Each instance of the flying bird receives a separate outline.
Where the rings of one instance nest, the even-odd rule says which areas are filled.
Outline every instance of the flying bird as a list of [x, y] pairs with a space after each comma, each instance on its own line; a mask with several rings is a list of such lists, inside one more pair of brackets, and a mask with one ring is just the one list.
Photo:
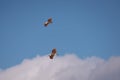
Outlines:
[[53, 49], [52, 50], [52, 51], [50, 55], [49, 56], [50, 59], [54, 59], [53, 58], [56, 54], [57, 52], [55, 48]]
[[51, 23], [52, 23], [52, 18], [49, 18], [44, 24], [45, 27], [49, 26], [47, 25]]

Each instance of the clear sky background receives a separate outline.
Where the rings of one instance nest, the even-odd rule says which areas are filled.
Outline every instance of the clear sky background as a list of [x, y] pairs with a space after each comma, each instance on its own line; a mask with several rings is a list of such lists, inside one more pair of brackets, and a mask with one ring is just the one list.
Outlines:
[[[0, 0], [0, 68], [7, 68], [17, 64], [21, 63], [23, 59], [28, 58], [32, 58], [36, 56], [37, 55], [47, 55], [51, 52], [52, 48], [56, 48], [58, 52], [59, 55], [65, 55], [63, 54], [73, 53], [80, 57], [85, 58], [85, 57], [94, 56], [100, 57], [106, 59], [112, 56], [120, 56], [120, 1], [118, 0]], [[43, 23], [50, 17], [54, 18], [53, 19], [53, 23], [48, 26], [47, 28], [43, 26]]]

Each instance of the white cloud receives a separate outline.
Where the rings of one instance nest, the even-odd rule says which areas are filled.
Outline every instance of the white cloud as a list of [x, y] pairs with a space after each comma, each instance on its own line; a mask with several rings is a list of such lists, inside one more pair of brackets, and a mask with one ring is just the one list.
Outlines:
[[5, 70], [1, 70], [0, 73], [0, 80], [120, 80], [120, 57], [112, 57], [108, 60], [107, 61], [100, 58], [94, 57], [90, 57], [85, 59], [81, 59], [76, 56], [72, 54], [68, 54], [70, 55], [60, 56], [55, 57], [55, 59], [51, 60], [47, 57], [49, 56], [38, 56], [32, 59], [26, 59], [20, 64], [13, 67], [9, 68]]

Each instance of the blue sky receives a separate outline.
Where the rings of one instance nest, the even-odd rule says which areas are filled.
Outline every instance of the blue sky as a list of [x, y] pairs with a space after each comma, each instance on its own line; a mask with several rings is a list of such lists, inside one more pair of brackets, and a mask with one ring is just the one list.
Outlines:
[[[57, 48], [58, 53], [59, 55], [63, 55], [67, 53], [74, 53], [80, 57], [96, 56], [99, 57], [106, 59], [112, 56], [120, 56], [120, 4], [119, 6], [120, 2], [119, 0], [69, 0], [71, 1], [65, 0], [13, 0], [0, 0], [0, 68], [7, 68], [17, 64], [21, 63], [22, 60], [26, 58], [32, 58], [36, 56], [37, 55], [48, 55], [50, 52], [52, 48]], [[43, 26], [43, 23], [50, 17], [54, 18], [53, 19], [53, 23], [48, 26], [47, 28]]]

